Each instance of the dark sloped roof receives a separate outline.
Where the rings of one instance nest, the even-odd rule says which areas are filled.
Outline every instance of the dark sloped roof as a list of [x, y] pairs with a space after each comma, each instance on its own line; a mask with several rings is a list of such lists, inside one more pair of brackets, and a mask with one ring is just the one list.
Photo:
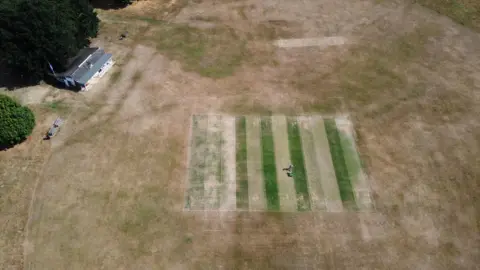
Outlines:
[[87, 58], [93, 53], [99, 49], [98, 47], [91, 47], [87, 48], [84, 48], [79, 51], [76, 56], [69, 59], [66, 68], [68, 69], [67, 70], [73, 67], [77, 67]]
[[69, 76], [71, 76], [87, 58], [99, 49], [98, 47], [93, 47], [95, 48], [84, 48], [79, 51], [75, 57], [69, 59], [66, 68], [65, 66], [65, 71], [55, 74], [58, 76], [64, 77]]
[[58, 77], [71, 77], [77, 82], [84, 84], [113, 56], [110, 54], [106, 54], [103, 49], [101, 49], [94, 47], [96, 48], [85, 48], [79, 51], [76, 57], [72, 58], [69, 62], [69, 66], [65, 72], [55, 74]]

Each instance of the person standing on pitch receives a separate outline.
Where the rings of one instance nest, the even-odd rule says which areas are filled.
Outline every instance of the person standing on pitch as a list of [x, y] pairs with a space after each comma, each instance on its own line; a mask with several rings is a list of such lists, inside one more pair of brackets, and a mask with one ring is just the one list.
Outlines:
[[282, 170], [287, 172], [287, 176], [290, 177], [294, 176], [293, 175], [293, 166], [291, 163], [287, 168], [283, 168]]

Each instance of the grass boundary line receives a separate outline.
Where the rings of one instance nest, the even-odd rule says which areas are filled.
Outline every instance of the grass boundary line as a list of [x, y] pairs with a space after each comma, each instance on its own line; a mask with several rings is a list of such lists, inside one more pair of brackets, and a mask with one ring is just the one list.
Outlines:
[[28, 264], [28, 256], [27, 251], [24, 243], [30, 241], [28, 240], [30, 232], [30, 227], [32, 226], [33, 210], [37, 197], [36, 194], [41, 177], [42, 176], [45, 169], [47, 162], [50, 160], [51, 156], [51, 152], [45, 159], [40, 170], [38, 175], [35, 180], [35, 184], [33, 189], [32, 191], [32, 195], [29, 206], [28, 211], [28, 215], [24, 230], [25, 236], [24, 234], [23, 251], [24, 259], [23, 263], [24, 269], [30, 269], [27, 264]]
[[[25, 242], [28, 242], [28, 238], [30, 233], [30, 228], [32, 224], [33, 209], [35, 204], [36, 199], [36, 195], [37, 189], [46, 166], [51, 157], [52, 151], [50, 151], [48, 155], [45, 159], [39, 172], [38, 176], [36, 177], [34, 187], [31, 194], [31, 197], [28, 209], [27, 220], [25, 224], [23, 242], [23, 248], [22, 246], [23, 252], [23, 267], [24, 269], [28, 269], [30, 267], [27, 267], [28, 256], [25, 245]], [[79, 107], [73, 107], [77, 110], [72, 109], [69, 114], [65, 119], [69, 119], [71, 115], [79, 109]], [[39, 147], [40, 144], [36, 146]]]

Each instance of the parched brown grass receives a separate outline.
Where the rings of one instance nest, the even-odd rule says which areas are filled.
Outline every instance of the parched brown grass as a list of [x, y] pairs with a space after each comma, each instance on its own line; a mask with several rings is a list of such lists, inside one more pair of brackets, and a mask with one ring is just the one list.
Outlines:
[[[135, 269], [142, 268], [181, 269], [475, 269], [478, 263], [480, 146], [479, 97], [480, 34], [415, 5], [393, 4], [388, 1], [328, 1], [278, 2], [192, 1], [165, 18], [163, 11], [168, 1], [136, 3], [124, 10], [99, 12], [105, 20], [96, 42], [119, 58], [120, 64], [88, 92], [69, 96], [76, 101], [61, 132], [49, 142], [39, 139], [56, 113], [40, 104], [39, 123], [31, 141], [0, 154], [2, 243], [0, 263], [4, 268], [51, 269]], [[207, 113], [256, 114], [349, 113], [354, 123], [361, 156], [369, 175], [376, 208], [374, 213], [319, 213], [183, 212], [190, 115]], [[350, 42], [338, 47], [277, 49], [271, 45], [272, 38], [343, 36]], [[236, 70], [214, 78], [202, 72], [204, 58], [195, 56], [197, 45], [202, 44], [217, 67], [224, 67], [232, 52], [247, 50], [248, 57], [236, 53], [242, 61], [233, 61]], [[215, 30], [199, 28], [182, 19], [198, 18], [199, 14], [215, 26]], [[122, 21], [131, 24], [132, 36], [123, 41], [116, 39]], [[39, 180], [31, 208], [32, 190]], [[143, 8], [150, 14], [142, 17]], [[173, 39], [163, 39], [158, 33]]]
[[36, 125], [30, 138], [21, 144], [7, 150], [0, 152], [0, 212], [2, 213], [0, 221], [2, 228], [0, 235], [0, 263], [6, 269], [20, 269], [24, 262], [24, 249], [30, 248], [25, 242], [25, 230], [29, 214], [29, 208], [36, 181], [42, 174], [43, 166], [48, 158], [50, 153], [49, 147], [42, 139], [50, 123], [51, 117], [48, 109], [41, 106], [35, 106], [31, 107], [36, 115]]
[[480, 30], [480, 2], [475, 0], [416, 0], [414, 1], [441, 14], [450, 17], [455, 21], [463, 25], [476, 29], [477, 31]]
[[203, 76], [218, 78], [229, 76], [233, 74], [236, 68], [240, 66], [244, 60], [250, 56], [246, 46], [246, 40], [237, 35], [234, 30], [224, 26], [203, 30], [183, 25], [166, 24], [159, 27], [153, 34], [155, 37], [158, 50], [175, 60], [179, 61], [183, 64], [183, 68], [188, 71], [194, 71]]

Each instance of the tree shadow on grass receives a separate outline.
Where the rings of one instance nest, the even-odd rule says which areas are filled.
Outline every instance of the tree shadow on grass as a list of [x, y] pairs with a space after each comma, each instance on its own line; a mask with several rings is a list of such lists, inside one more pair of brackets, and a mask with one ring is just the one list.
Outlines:
[[16, 146], [17, 145], [19, 145], [27, 141], [28, 138], [26, 138], [24, 139], [19, 142], [12, 144], [1, 144], [0, 142], [0, 151], [6, 151]]
[[[37, 85], [41, 82], [35, 81], [29, 81], [22, 78], [17, 78], [13, 76], [4, 76], [0, 72], [0, 88], [4, 88], [8, 91], [14, 91], [18, 89]], [[43, 81], [45, 83], [58, 89], [66, 90], [75, 92], [79, 92], [81, 88], [66, 87], [64, 84], [49, 76], [46, 76]]]
[[38, 81], [35, 81], [27, 79], [19, 75], [17, 75], [11, 70], [4, 66], [0, 64], [0, 88], [5, 88], [10, 91], [12, 91], [18, 88], [21, 88], [31, 86], [38, 84]]
[[53, 77], [49, 75], [44, 76], [43, 80], [36, 80], [23, 77], [17, 74], [12, 70], [0, 64], [0, 88], [5, 88], [9, 91], [13, 91], [20, 88], [23, 88], [37, 85], [43, 81], [45, 83], [56, 88], [76, 92], [80, 91], [82, 89], [78, 88], [66, 87], [65, 84], [57, 80]]
[[123, 1], [109, 0], [91, 0], [90, 3], [94, 8], [105, 10], [109, 10], [113, 9], [114, 10], [123, 8], [127, 6], [126, 4], [120, 3]]
[[45, 76], [45, 78], [43, 80], [45, 83], [58, 89], [66, 90], [75, 92], [79, 92], [81, 89], [78, 87], [68, 87], [63, 83], [51, 76]]

